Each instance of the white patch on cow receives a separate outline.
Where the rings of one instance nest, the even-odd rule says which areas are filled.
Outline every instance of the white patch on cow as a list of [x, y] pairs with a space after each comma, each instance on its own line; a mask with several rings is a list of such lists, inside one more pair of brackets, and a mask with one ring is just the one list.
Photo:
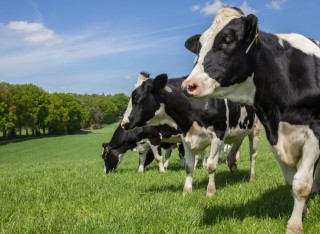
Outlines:
[[232, 20], [236, 18], [243, 17], [241, 13], [236, 10], [232, 8], [223, 8], [218, 11], [214, 20], [210, 28], [203, 33], [200, 38], [200, 42], [202, 46], [201, 50], [198, 56], [198, 61], [192, 71], [189, 75], [185, 82], [191, 80], [195, 83], [197, 83], [198, 88], [200, 93], [195, 95], [197, 96], [204, 97], [208, 96], [215, 91], [216, 88], [221, 86], [221, 84], [215, 80], [211, 78], [208, 74], [204, 72], [203, 62], [206, 55], [212, 48], [216, 35]]
[[118, 159], [119, 157], [118, 165], [122, 162], [124, 155], [125, 154], [119, 154]]
[[135, 89], [142, 85], [143, 82], [149, 79], [148, 78], [148, 77], [145, 76], [141, 74], [139, 74], [137, 82], [134, 87], [135, 87]]
[[[123, 117], [122, 122], [123, 124], [131, 122], [129, 120], [130, 113], [131, 115], [132, 107], [132, 98], [130, 98], [129, 102]], [[142, 85], [142, 83], [148, 79], [148, 77], [143, 76], [145, 75], [139, 74], [137, 82], [134, 87], [135, 89]]]
[[200, 126], [195, 120], [184, 138], [185, 141], [188, 145], [193, 154], [198, 155], [200, 155], [205, 148], [209, 145], [210, 145], [211, 141], [212, 138], [216, 138], [215, 132], [214, 132], [212, 127], [205, 128]]
[[280, 122], [278, 129], [278, 141], [276, 145], [272, 147], [274, 153], [277, 157], [278, 161], [280, 161], [285, 164], [291, 166], [295, 166], [300, 159], [302, 151], [302, 148], [306, 141], [308, 137], [309, 131], [311, 131], [308, 125], [292, 125], [286, 122]]
[[129, 117], [131, 113], [132, 109], [132, 99], [130, 98], [129, 102], [123, 117], [122, 122], [123, 123], [129, 123], [130, 121], [129, 122]]
[[172, 89], [168, 86], [165, 86], [164, 89], [165, 90], [170, 93], [172, 93]]
[[166, 124], [175, 129], [177, 129], [177, 123], [166, 113], [164, 104], [162, 103], [161, 102], [160, 107], [155, 113], [155, 116], [148, 121], [147, 120], [147, 125], [157, 126], [161, 125], [165, 125]]
[[279, 42], [283, 47], [283, 42], [281, 41], [285, 41], [287, 42], [293, 47], [307, 54], [317, 56], [319, 59], [320, 57], [320, 48], [313, 42], [309, 39], [299, 34], [293, 33], [289, 34], [277, 34], [275, 35], [279, 38]]
[[253, 82], [254, 74], [251, 75], [253, 76], [248, 77], [244, 82], [235, 84], [227, 87], [215, 87], [214, 92], [211, 96], [217, 98], [225, 98], [234, 102], [237, 102], [253, 106], [256, 91], [256, 87]]
[[209, 105], [209, 103], [210, 102], [206, 101], [205, 106], [205, 110], [207, 110]]
[[137, 146], [136, 148], [139, 154], [143, 154], [148, 152], [150, 149], [150, 141], [147, 139], [142, 139], [141, 141], [137, 142]]

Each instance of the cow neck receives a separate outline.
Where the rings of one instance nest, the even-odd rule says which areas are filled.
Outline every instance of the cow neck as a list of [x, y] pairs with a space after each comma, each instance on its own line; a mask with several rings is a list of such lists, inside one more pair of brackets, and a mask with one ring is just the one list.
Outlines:
[[119, 151], [122, 153], [126, 152], [129, 149], [133, 149], [135, 146], [136, 148], [136, 142], [139, 141], [137, 138], [138, 133], [141, 132], [141, 128], [138, 128], [131, 131], [126, 131], [119, 125], [117, 129], [115, 131], [109, 143], [110, 147], [110, 148], [115, 149]]
[[172, 88], [173, 92], [167, 92], [166, 90], [162, 90], [161, 93], [162, 101], [164, 104], [166, 113], [176, 122], [179, 131], [184, 134], [189, 130], [192, 124], [192, 119], [194, 114], [193, 109], [191, 103], [185, 95], [183, 94], [181, 89], [176, 89], [173, 87], [169, 87]]
[[[259, 32], [259, 40], [256, 51], [253, 57], [249, 58], [253, 60], [254, 83], [256, 87], [256, 93], [254, 103], [255, 110], [259, 119], [265, 128], [267, 137], [272, 146], [278, 142], [278, 127], [281, 120], [281, 112], [287, 108], [286, 103], [288, 98], [293, 98], [285, 84], [282, 75], [282, 69], [277, 62], [276, 53], [280, 53], [284, 48], [279, 44], [275, 35], [262, 32]], [[269, 90], [273, 90], [272, 94]]]

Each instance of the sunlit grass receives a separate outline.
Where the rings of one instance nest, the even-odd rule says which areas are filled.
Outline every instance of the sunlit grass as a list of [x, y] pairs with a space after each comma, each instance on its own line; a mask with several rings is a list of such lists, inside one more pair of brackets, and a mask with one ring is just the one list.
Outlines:
[[[193, 193], [183, 198], [182, 194], [185, 172], [179, 168], [179, 161], [175, 150], [168, 171], [164, 174], [159, 173], [156, 163], [151, 164], [143, 174], [137, 172], [138, 160], [136, 153], [128, 151], [117, 171], [106, 176], [102, 173], [103, 163], [100, 155], [102, 142], [110, 139], [117, 123], [101, 129], [70, 136], [50, 137], [0, 145], [0, 229], [2, 233], [205, 233], [284, 233], [286, 224], [292, 211], [293, 201], [290, 192], [285, 186], [284, 179], [263, 135], [259, 144], [259, 153], [256, 165], [256, 180], [251, 183], [247, 182], [249, 174], [248, 145], [246, 141], [243, 147], [237, 173], [231, 175], [225, 163], [219, 166], [216, 178], [217, 193], [211, 198], [206, 197], [207, 171], [198, 167], [194, 174]], [[320, 198], [316, 198], [308, 202], [310, 212], [304, 221], [304, 233], [318, 233], [320, 229]]]

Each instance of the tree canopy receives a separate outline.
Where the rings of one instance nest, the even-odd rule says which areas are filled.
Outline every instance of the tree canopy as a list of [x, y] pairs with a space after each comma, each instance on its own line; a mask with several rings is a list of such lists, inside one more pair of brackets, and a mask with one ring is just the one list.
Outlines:
[[55, 93], [49, 93], [33, 84], [19, 84], [15, 85], [3, 82], [0, 82], [0, 132], [2, 132], [2, 138], [10, 138], [22, 134], [22, 130], [25, 130], [26, 135], [47, 134], [71, 134], [84, 128], [96, 128], [104, 124], [116, 121], [121, 117], [126, 108], [129, 98], [124, 94], [107, 95], [89, 94]]

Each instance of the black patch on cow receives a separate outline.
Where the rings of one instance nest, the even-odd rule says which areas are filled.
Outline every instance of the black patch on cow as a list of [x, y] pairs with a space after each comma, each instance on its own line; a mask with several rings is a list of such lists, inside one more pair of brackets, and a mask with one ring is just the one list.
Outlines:
[[[144, 163], [144, 167], [145, 167], [151, 164], [154, 159], [154, 155], [152, 151], [153, 150], [149, 150], [146, 155], [146, 159]], [[139, 165], [140, 163], [140, 158], [139, 160]]]
[[[246, 105], [242, 104], [235, 103], [228, 100], [229, 116], [229, 127], [231, 128], [235, 128], [238, 126], [242, 129], [251, 129], [253, 126], [255, 119], [255, 113], [253, 108]], [[246, 115], [243, 121], [239, 121], [239, 120], [241, 116], [241, 108], [245, 108], [246, 111]]]

